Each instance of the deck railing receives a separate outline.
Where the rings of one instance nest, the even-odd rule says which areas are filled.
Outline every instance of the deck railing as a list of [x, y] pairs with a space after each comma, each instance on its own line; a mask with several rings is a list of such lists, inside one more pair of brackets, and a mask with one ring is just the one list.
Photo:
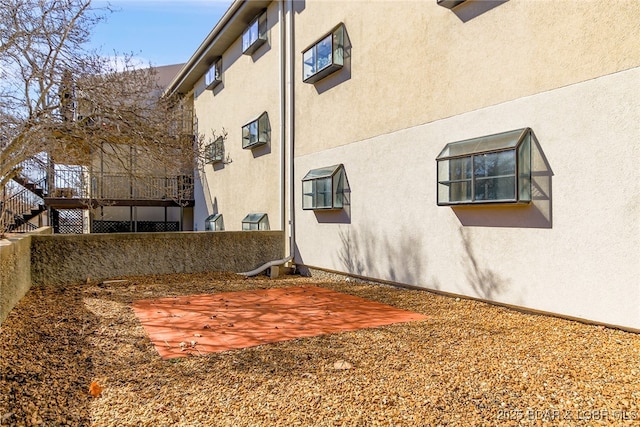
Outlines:
[[53, 197], [92, 199], [159, 200], [173, 200], [177, 201], [193, 199], [193, 181], [191, 176], [187, 175], [169, 176], [136, 176], [132, 174], [110, 174], [100, 173], [92, 175], [82, 168], [76, 167], [65, 168], [57, 166], [54, 176], [54, 187], [49, 194]]

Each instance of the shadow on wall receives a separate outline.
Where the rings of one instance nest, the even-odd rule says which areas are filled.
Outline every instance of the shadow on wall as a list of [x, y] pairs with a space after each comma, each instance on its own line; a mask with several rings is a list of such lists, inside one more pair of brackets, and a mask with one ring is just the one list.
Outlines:
[[502, 205], [498, 206], [490, 205], [460, 206], [451, 207], [453, 211], [463, 226], [500, 227], [523, 228], [552, 228], [552, 182], [553, 172], [534, 134], [532, 132], [531, 163], [531, 187], [532, 203], [525, 205]]
[[470, 237], [467, 230], [460, 226], [459, 230], [464, 250], [463, 258], [467, 261], [465, 267], [467, 280], [477, 297], [488, 300], [494, 300], [506, 291], [509, 284], [509, 281], [501, 277], [493, 271], [481, 267], [473, 250]]
[[466, 22], [477, 17], [502, 4], [510, 0], [468, 0], [452, 10], [455, 14], [462, 22]]
[[293, 10], [298, 14], [299, 14], [304, 11], [304, 10], [306, 7], [306, 0], [297, 0], [293, 2]]
[[428, 264], [427, 257], [424, 252], [422, 240], [412, 232], [400, 232], [401, 237], [391, 239], [387, 236], [381, 236], [375, 229], [350, 227], [341, 229], [339, 234], [341, 246], [337, 256], [339, 261], [345, 272], [357, 275], [386, 280], [416, 286], [422, 281]]
[[254, 159], [264, 156], [271, 153], [271, 142], [268, 142], [268, 143], [251, 149], [251, 152]]
[[214, 214], [218, 214], [219, 212], [217, 197], [214, 197], [212, 206], [212, 210], [211, 213]]

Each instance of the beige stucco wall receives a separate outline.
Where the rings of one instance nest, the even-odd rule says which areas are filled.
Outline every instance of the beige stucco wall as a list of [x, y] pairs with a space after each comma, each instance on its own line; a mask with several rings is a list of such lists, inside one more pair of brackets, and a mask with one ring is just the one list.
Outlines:
[[249, 271], [282, 256], [284, 250], [282, 232], [264, 231], [260, 232], [234, 232], [130, 233], [32, 236], [31, 277], [34, 285], [41, 285], [83, 282], [88, 279], [97, 280], [124, 275], [187, 273], [211, 271], [227, 271], [242, 272]]
[[[241, 36], [222, 55], [222, 83], [212, 90], [204, 90], [204, 75], [193, 90], [194, 102], [199, 132], [210, 138], [214, 130], [218, 136], [226, 130], [225, 156], [230, 162], [225, 164], [206, 165], [201, 179], [204, 193], [199, 189], [200, 195], [206, 194], [206, 210], [201, 206], [197, 206], [195, 222], [200, 230], [204, 229], [204, 218], [215, 211], [224, 215], [225, 230], [241, 230], [241, 221], [249, 212], [264, 212], [268, 214], [271, 230], [282, 229], [280, 222], [281, 213], [280, 182], [281, 157], [280, 136], [280, 49], [280, 26], [278, 20], [278, 2], [273, 2], [267, 11], [268, 41], [251, 56], [242, 54]], [[266, 110], [268, 114], [271, 128], [271, 144], [251, 149], [242, 149], [242, 126], [256, 119]]]
[[640, 2], [629, 0], [560, 1], [554, 0], [511, 0], [474, 17], [472, 12], [489, 3], [471, 0], [453, 11], [436, 5], [436, 1], [346, 1], [306, 0], [302, 11], [296, 15], [296, 54], [301, 57], [301, 51], [340, 22], [344, 23], [352, 47], [348, 52], [350, 60], [343, 70], [313, 85], [302, 83], [300, 58], [296, 58], [296, 155], [302, 155], [453, 116], [631, 68], [640, 64], [640, 19]]
[[[297, 261], [310, 266], [413, 285], [627, 327], [640, 329], [640, 292], [635, 285], [640, 274], [638, 172], [633, 163], [637, 162], [640, 106], [636, 96], [640, 74], [639, 24], [640, 3], [630, 0], [594, 0], [579, 2], [548, 0], [512, 0], [500, 3], [471, 0], [454, 11], [438, 6], [436, 1], [349, 1], [311, 0], [295, 3], [294, 91], [295, 215]], [[226, 229], [237, 229], [243, 216], [261, 203], [274, 211], [277, 207], [264, 201], [279, 198], [277, 126], [271, 111], [278, 109], [278, 37], [273, 26], [277, 14], [275, 1], [270, 8], [270, 50], [248, 61], [239, 54], [239, 40], [223, 57], [224, 85], [203, 95], [201, 85], [194, 92], [200, 130], [223, 126], [229, 133], [226, 149], [233, 163], [207, 170], [201, 193], [210, 198], [206, 214], [215, 208], [225, 216]], [[519, 207], [436, 207], [435, 159], [445, 143], [524, 127], [532, 127], [538, 141], [534, 151], [534, 203]], [[300, 209], [300, 180], [309, 170], [343, 162], [350, 186], [351, 206], [341, 211], [319, 213]], [[301, 83], [302, 51], [342, 21], [348, 36], [345, 68], [313, 85]], [[240, 148], [240, 127], [266, 109], [272, 119], [272, 152], [254, 159]], [[272, 107], [256, 108], [255, 103], [242, 101], [259, 86], [261, 94], [251, 98]]]
[[[640, 103], [637, 98], [640, 71], [639, 67], [436, 121], [296, 158], [296, 182], [311, 168], [343, 162], [351, 189], [351, 208], [331, 215], [302, 211], [298, 195], [296, 223], [299, 261], [308, 265], [506, 303], [640, 330], [640, 222], [640, 171], [637, 166], [640, 150], [637, 140], [640, 130]], [[481, 207], [455, 208], [436, 206], [436, 157], [447, 142], [530, 126], [539, 140], [534, 157], [534, 203], [524, 207]]]

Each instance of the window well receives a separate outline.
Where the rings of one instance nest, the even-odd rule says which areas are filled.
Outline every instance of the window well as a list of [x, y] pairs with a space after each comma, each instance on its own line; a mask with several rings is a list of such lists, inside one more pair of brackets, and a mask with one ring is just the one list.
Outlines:
[[242, 224], [242, 231], [257, 230], [269, 230], [269, 226], [268, 215], [265, 213], [250, 213], [243, 219]]
[[260, 46], [266, 42], [267, 38], [267, 28], [266, 11], [263, 12], [252, 21], [242, 34], [242, 50], [243, 54], [250, 55], [254, 53]]
[[341, 23], [303, 52], [303, 81], [306, 83], [314, 83], [335, 72], [342, 68], [344, 64], [344, 25]]
[[344, 205], [344, 183], [345, 179], [344, 168], [342, 164], [310, 170], [302, 180], [303, 210], [317, 210], [342, 209]]
[[460, 141], [447, 144], [436, 159], [437, 163], [437, 205], [456, 205], [494, 203], [529, 203], [531, 199], [531, 144], [532, 132], [529, 127], [517, 130]]
[[214, 61], [205, 75], [205, 83], [206, 89], [210, 90], [217, 86], [221, 81], [221, 59], [219, 58]]
[[224, 231], [224, 225], [223, 218], [222, 214], [218, 213], [217, 214], [213, 214], [209, 216], [205, 219], [205, 231]]
[[213, 164], [218, 163], [223, 161], [224, 155], [224, 140], [222, 136], [220, 136], [213, 142], [205, 146], [205, 159], [207, 163]]
[[271, 129], [267, 112], [264, 112], [256, 119], [248, 123], [242, 127], [242, 149], [248, 149], [270, 143], [270, 133]]

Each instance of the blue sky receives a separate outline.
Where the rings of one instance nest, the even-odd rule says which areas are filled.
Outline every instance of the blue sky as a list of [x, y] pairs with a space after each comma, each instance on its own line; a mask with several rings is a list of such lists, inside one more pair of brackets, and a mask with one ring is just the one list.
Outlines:
[[186, 62], [196, 50], [231, 4], [230, 0], [92, 0], [93, 7], [102, 7], [108, 3], [117, 11], [107, 15], [107, 20], [96, 27], [93, 32], [91, 46], [100, 49], [105, 56], [112, 56], [114, 51], [120, 54], [132, 54], [140, 59], [143, 63], [157, 66], [174, 64]]

